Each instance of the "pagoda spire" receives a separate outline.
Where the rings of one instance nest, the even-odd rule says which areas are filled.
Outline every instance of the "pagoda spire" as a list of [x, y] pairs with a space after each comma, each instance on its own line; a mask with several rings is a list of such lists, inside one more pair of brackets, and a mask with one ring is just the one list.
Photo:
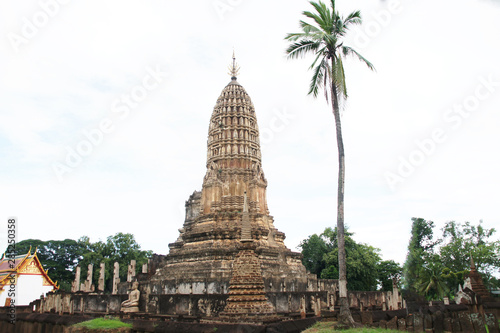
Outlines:
[[474, 270], [476, 270], [476, 266], [472, 255], [472, 251], [470, 251], [470, 255], [471, 267], [471, 271]]
[[236, 80], [239, 73], [240, 68], [235, 59], [235, 53], [233, 49], [233, 55], [232, 59], [233, 59], [232, 65], [228, 66], [229, 72], [228, 74], [231, 76], [231, 80]]

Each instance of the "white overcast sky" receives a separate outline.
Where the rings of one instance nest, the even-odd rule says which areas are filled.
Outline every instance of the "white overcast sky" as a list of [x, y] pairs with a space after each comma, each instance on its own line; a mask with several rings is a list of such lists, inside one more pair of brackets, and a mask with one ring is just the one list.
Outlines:
[[[268, 203], [277, 228], [287, 234], [286, 245], [294, 251], [302, 239], [336, 224], [337, 156], [333, 116], [322, 95], [317, 100], [306, 94], [312, 73], [307, 70], [313, 59], [286, 60], [286, 33], [298, 31], [302, 11], [312, 9], [306, 0], [94, 1], [2, 1], [0, 5], [0, 216], [0, 248], [5, 248], [8, 216], [18, 217], [17, 239], [62, 239], [89, 236], [93, 242], [118, 232], [133, 233], [142, 248], [168, 254], [168, 244], [176, 239], [184, 218], [184, 202], [194, 190], [200, 190], [205, 172], [207, 131], [212, 110], [220, 92], [230, 80], [227, 71], [234, 47], [241, 70], [238, 79], [250, 95], [256, 108], [263, 148], [263, 166], [268, 182]], [[434, 220], [438, 226], [449, 220], [477, 222], [482, 219], [486, 227], [500, 226], [499, 190], [500, 96], [500, 1], [490, 0], [337, 0], [338, 9], [344, 14], [360, 8], [365, 22], [346, 41], [377, 66], [374, 73], [357, 61], [345, 62], [349, 96], [343, 110], [343, 126], [347, 164], [345, 221], [356, 240], [380, 248], [383, 259], [404, 262], [413, 216]], [[84, 132], [94, 133], [103, 123], [107, 132], [91, 146], [92, 150], [58, 179], [53, 167], [66, 164], [68, 150], [89, 149]], [[143, 100], [127, 110], [121, 98], [146, 91]], [[156, 82], [149, 74], [156, 71]], [[144, 81], [150, 90], [141, 89]]]

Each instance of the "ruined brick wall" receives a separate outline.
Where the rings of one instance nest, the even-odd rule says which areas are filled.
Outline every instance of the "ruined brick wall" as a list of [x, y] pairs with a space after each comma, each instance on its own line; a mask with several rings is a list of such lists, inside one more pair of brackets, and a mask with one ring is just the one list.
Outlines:
[[389, 311], [353, 311], [353, 318], [365, 326], [386, 329], [416, 332], [464, 332], [475, 333], [486, 332], [486, 326], [490, 333], [499, 332], [498, 327], [498, 317], [493, 313], [475, 313], [471, 311], [471, 308], [465, 305], [441, 305], [437, 306], [427, 306], [419, 307], [418, 311], [413, 313], [409, 313], [405, 310]]

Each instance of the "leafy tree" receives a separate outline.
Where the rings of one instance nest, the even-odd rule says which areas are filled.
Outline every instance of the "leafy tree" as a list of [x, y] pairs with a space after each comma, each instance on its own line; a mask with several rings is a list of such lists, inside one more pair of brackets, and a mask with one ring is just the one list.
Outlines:
[[478, 271], [482, 274], [485, 284], [491, 287], [495, 286], [495, 279], [492, 274], [497, 271], [500, 266], [500, 241], [491, 239], [496, 231], [494, 228], [488, 229], [483, 227], [481, 220], [477, 225], [473, 225], [469, 222], [459, 224], [454, 221], [449, 221], [442, 229], [443, 232], [442, 245], [439, 252], [442, 263], [448, 269], [447, 273], [449, 282], [454, 284], [449, 286], [452, 290], [456, 290], [458, 283], [463, 283], [463, 277], [469, 270], [471, 263], [471, 255]]
[[446, 223], [442, 230], [442, 238], [434, 241], [433, 236], [434, 223], [420, 218], [413, 218], [412, 233], [409, 244], [407, 257], [404, 268], [404, 276], [406, 288], [430, 299], [441, 298], [446, 295], [453, 297], [459, 285], [463, 283], [464, 277], [468, 274], [472, 257], [479, 272], [483, 275], [483, 280], [487, 287], [493, 288], [499, 285], [497, 278], [492, 275], [500, 266], [500, 241], [491, 239], [495, 233], [495, 229], [488, 229], [483, 227], [481, 222], [477, 225], [473, 225], [469, 222], [460, 224], [453, 221]]
[[330, 249], [324, 238], [315, 234], [306, 239], [301, 242], [299, 246], [302, 250], [303, 257], [302, 261], [307, 270], [316, 275], [320, 277], [322, 270], [326, 268], [326, 263], [324, 257], [329, 251]]
[[[380, 250], [366, 244], [360, 243], [356, 243], [352, 237], [353, 234], [345, 231], [345, 242], [347, 278], [347, 282], [351, 290], [365, 291], [376, 290], [378, 283], [378, 265], [381, 259], [379, 254]], [[325, 255], [326, 268], [321, 273], [321, 278], [326, 278], [333, 279], [338, 277], [339, 268], [338, 263], [338, 255], [337, 230], [332, 231], [331, 228], [327, 228], [324, 233], [330, 240], [331, 251]]]
[[393, 291], [393, 282], [396, 282], [398, 285], [402, 275], [402, 268], [399, 264], [392, 260], [388, 260], [386, 261], [382, 261], [378, 266], [378, 279], [380, 284], [383, 291]]
[[405, 264], [404, 265], [404, 282], [407, 289], [411, 291], [417, 291], [417, 284], [423, 266], [425, 262], [430, 260], [430, 257], [433, 253], [435, 247], [440, 241], [433, 241], [433, 235], [434, 221], [427, 221], [421, 218], [412, 218], [412, 224], [411, 237], [409, 242], [407, 255]]
[[106, 266], [105, 273], [105, 287], [107, 291], [111, 291], [114, 266], [115, 261], [119, 263], [120, 270], [119, 273], [121, 277], [127, 276], [128, 270], [128, 266], [131, 260], [136, 260], [136, 273], [140, 270], [143, 264], [147, 262], [152, 255], [152, 251], [146, 251], [142, 250], [132, 234], [120, 232], [112, 236], [108, 236], [105, 243], [101, 241], [91, 243], [86, 235], [78, 240], [87, 250], [79, 264], [82, 268], [82, 279], [86, 279], [87, 275], [87, 268], [90, 263], [94, 265], [93, 277], [92, 277], [94, 284], [97, 284], [99, 276], [99, 267], [100, 263], [104, 262]]
[[81, 280], [86, 279], [87, 275], [87, 268], [89, 264], [94, 264], [93, 280], [96, 285], [99, 277], [99, 266], [102, 261], [106, 264], [105, 276], [106, 288], [110, 292], [112, 284], [113, 266], [115, 261], [120, 264], [120, 276], [123, 277], [127, 275], [128, 265], [133, 258], [137, 262], [136, 270], [139, 271], [141, 267], [152, 255], [152, 251], [143, 251], [135, 240], [133, 234], [118, 233], [107, 238], [106, 242], [98, 241], [94, 243], [90, 242], [89, 237], [85, 236], [81, 237], [78, 241], [67, 239], [61, 241], [57, 240], [42, 241], [35, 239], [29, 239], [21, 241], [16, 244], [16, 254], [26, 254], [29, 250], [31, 246], [32, 253], [37, 248], [37, 254], [49, 275], [54, 281], [58, 281], [61, 290], [70, 291], [72, 283], [74, 279], [75, 269], [78, 264], [81, 268]]
[[16, 251], [17, 255], [29, 253], [30, 247], [32, 252], [37, 251], [37, 255], [45, 269], [48, 269], [48, 274], [53, 280], [58, 282], [61, 290], [67, 291], [71, 289], [71, 284], [74, 277], [74, 270], [79, 261], [83, 258], [84, 248], [76, 241], [71, 239], [42, 241], [35, 239], [28, 239], [18, 242], [16, 245]]
[[314, 73], [311, 81], [309, 93], [316, 97], [323, 87], [327, 101], [329, 94], [335, 121], [339, 162], [338, 175], [337, 218], [338, 239], [339, 249], [338, 253], [339, 269], [339, 286], [340, 306], [339, 323], [353, 327], [354, 321], [350, 313], [347, 296], [346, 257], [344, 234], [344, 197], [345, 175], [345, 161], [343, 140], [341, 128], [340, 109], [340, 102], [347, 97], [347, 93], [343, 59], [347, 56], [355, 56], [373, 70], [373, 65], [352, 48], [344, 44], [343, 40], [351, 25], [362, 24], [361, 15], [359, 11], [352, 12], [345, 18], [339, 14], [335, 7], [335, 0], [331, 0], [329, 7], [321, 1], [317, 2], [310, 1], [316, 12], [304, 11], [303, 15], [314, 22], [313, 24], [301, 20], [300, 25], [303, 32], [287, 34], [285, 39], [292, 42], [286, 51], [290, 59], [297, 58], [312, 53], [316, 57], [310, 68]]

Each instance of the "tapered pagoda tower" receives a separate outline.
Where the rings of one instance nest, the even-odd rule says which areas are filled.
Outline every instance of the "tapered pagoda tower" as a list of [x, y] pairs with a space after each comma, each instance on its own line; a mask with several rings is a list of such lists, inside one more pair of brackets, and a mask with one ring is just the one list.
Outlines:
[[176, 280], [178, 293], [178, 281], [193, 282], [208, 282], [212, 280], [223, 282], [221, 293], [226, 293], [232, 274], [233, 261], [240, 250], [245, 247], [250, 248], [258, 255], [267, 291], [288, 289], [305, 289], [307, 284], [307, 272], [301, 261], [301, 254], [289, 250], [284, 244], [285, 235], [274, 227], [273, 218], [269, 213], [266, 197], [267, 181], [263, 172], [257, 120], [254, 106], [248, 94], [237, 80], [238, 68], [233, 55], [233, 62], [230, 68], [231, 80], [223, 90], [216, 102], [209, 124], [206, 171], [201, 192], [195, 191], [186, 202], [186, 219], [176, 242], [169, 244], [170, 252], [153, 278], [165, 282], [166, 290], [173, 287], [172, 283]]

